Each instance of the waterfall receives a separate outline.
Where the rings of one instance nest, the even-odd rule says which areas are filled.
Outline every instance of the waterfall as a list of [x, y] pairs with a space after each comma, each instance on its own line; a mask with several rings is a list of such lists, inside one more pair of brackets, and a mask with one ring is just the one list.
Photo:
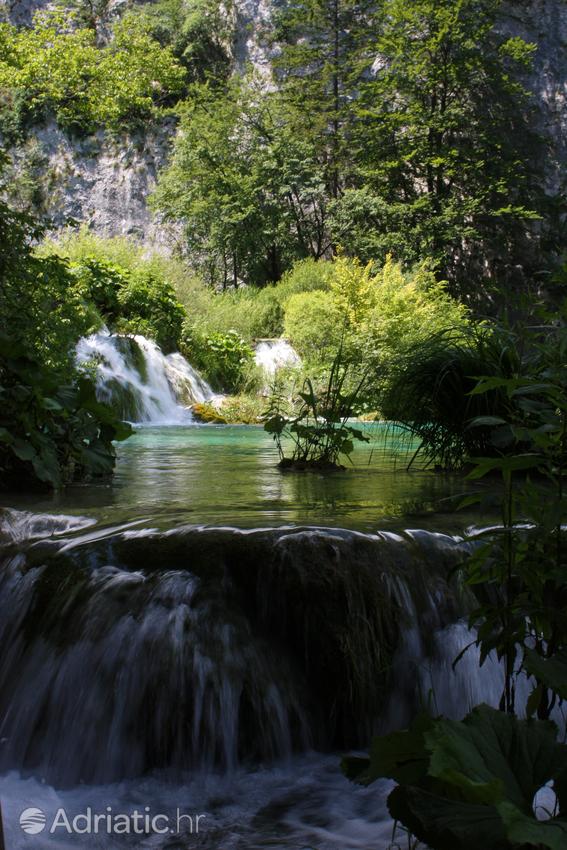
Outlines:
[[255, 352], [255, 362], [263, 371], [267, 378], [272, 378], [278, 369], [288, 366], [292, 367], [301, 365], [301, 361], [297, 353], [289, 343], [284, 339], [263, 339], [257, 341]]
[[156, 343], [140, 335], [130, 336], [116, 335], [105, 330], [79, 340], [76, 351], [77, 363], [96, 370], [97, 394], [99, 400], [109, 404], [126, 420], [137, 423], [165, 424], [188, 423], [192, 418], [187, 405], [212, 399], [215, 394], [199, 373], [178, 352], [165, 356]]
[[468, 607], [455, 571], [476, 543], [420, 531], [366, 534], [340, 529], [296, 527], [247, 530], [186, 526], [159, 532], [136, 521], [112, 528], [88, 518], [0, 509], [0, 788], [7, 848], [26, 850], [31, 842], [20, 826], [22, 810], [39, 810], [50, 825], [61, 807], [71, 814], [146, 811], [165, 813], [174, 824], [176, 811], [204, 813], [205, 829], [196, 837], [186, 823], [178, 836], [150, 834], [135, 836], [47, 833], [33, 837], [38, 850], [73, 847], [92, 848], [199, 846], [263, 850], [275, 836], [282, 850], [316, 846], [322, 850], [388, 850], [393, 828], [385, 803], [392, 784], [382, 780], [365, 789], [348, 782], [339, 770], [339, 752], [367, 745], [372, 732], [403, 727], [422, 705], [458, 718], [480, 701], [498, 703], [503, 674], [496, 661], [479, 668], [477, 649], [453, 670], [453, 658], [474, 638], [462, 619]]
[[0, 575], [0, 770], [22, 769], [65, 788], [81, 782], [113, 782], [158, 768], [180, 776], [186, 770], [236, 769], [243, 760], [269, 762], [313, 747], [324, 749], [366, 745], [377, 724], [410, 716], [434, 681], [443, 709], [458, 715], [466, 709], [465, 690], [475, 700], [498, 691], [491, 678], [500, 674], [495, 668], [486, 684], [473, 661], [453, 673], [450, 663], [470, 634], [458, 624], [463, 605], [447, 578], [467, 554], [467, 545], [455, 540], [308, 528], [250, 530], [185, 527], [162, 533], [146, 529], [94, 529], [87, 520], [52, 518], [8, 511], [0, 523], [4, 552]]

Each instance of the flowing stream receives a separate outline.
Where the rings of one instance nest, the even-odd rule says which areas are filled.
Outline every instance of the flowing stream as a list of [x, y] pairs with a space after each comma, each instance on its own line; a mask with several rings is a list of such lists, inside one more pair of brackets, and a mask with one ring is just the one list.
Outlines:
[[460, 620], [462, 601], [447, 577], [475, 543], [431, 532], [373, 533], [296, 526], [256, 530], [181, 526], [160, 533], [134, 522], [122, 527], [101, 526], [92, 519], [4, 510], [0, 525], [3, 552], [0, 586], [0, 789], [9, 849], [29, 847], [32, 840], [20, 830], [19, 815], [24, 808], [40, 808], [50, 825], [61, 807], [72, 817], [90, 810], [128, 814], [145, 807], [174, 821], [177, 811], [202, 818], [199, 834], [166, 835], [68, 835], [64, 828], [32, 838], [36, 848], [67, 846], [104, 847], [120, 846], [246, 848], [386, 848], [391, 827], [385, 807], [386, 782], [369, 789], [354, 788], [339, 772], [340, 753], [363, 746], [373, 732], [403, 724], [432, 693], [436, 710], [458, 717], [481, 699], [497, 700], [501, 679], [499, 668], [488, 663], [480, 674], [474, 652], [453, 673], [450, 663], [471, 636]]
[[[453, 571], [475, 548], [474, 514], [454, 516], [452, 509], [467, 490], [460, 478], [404, 468], [414, 446], [390, 425], [368, 425], [371, 443], [355, 450], [355, 467], [329, 475], [280, 473], [272, 440], [259, 427], [198, 425], [191, 420], [189, 404], [214, 397], [210, 388], [179, 354], [165, 355], [150, 341], [101, 333], [80, 341], [77, 358], [96, 370], [99, 396], [117, 405], [124, 416], [145, 426], [120, 447], [113, 482], [75, 486], [58, 495], [4, 494], [0, 503], [0, 790], [7, 849], [77, 847], [217, 848], [221, 850], [386, 850], [393, 829], [386, 810], [387, 782], [365, 789], [352, 786], [339, 772], [340, 754], [366, 746], [373, 732], [402, 726], [423, 703], [457, 718], [481, 700], [497, 701], [502, 673], [490, 660], [480, 671], [474, 650], [453, 671], [452, 660], [472, 638], [464, 623], [468, 603]], [[145, 821], [140, 831], [104, 827], [105, 819], [120, 815], [131, 825], [134, 812], [160, 817], [164, 831]], [[78, 825], [70, 832], [59, 819], [61, 811]], [[89, 819], [93, 812], [103, 820], [97, 833]]]

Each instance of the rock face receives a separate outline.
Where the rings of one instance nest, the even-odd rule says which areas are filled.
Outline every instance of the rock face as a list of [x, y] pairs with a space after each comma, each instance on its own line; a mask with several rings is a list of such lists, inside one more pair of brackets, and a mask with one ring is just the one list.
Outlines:
[[[40, 198], [33, 201], [52, 218], [56, 227], [62, 227], [71, 219], [85, 223], [96, 232], [105, 235], [129, 235], [164, 251], [175, 243], [175, 231], [167, 232], [153, 217], [147, 206], [147, 198], [155, 185], [157, 173], [165, 163], [174, 128], [172, 123], [144, 134], [111, 139], [102, 132], [92, 137], [80, 139], [68, 137], [54, 122], [36, 130], [33, 139], [34, 157], [33, 182], [41, 183]], [[538, 45], [533, 69], [526, 82], [534, 94], [538, 131], [547, 141], [546, 172], [546, 191], [557, 198], [565, 191], [565, 164], [567, 160], [567, 3], [563, 0], [504, 0], [500, 25], [501, 31], [512, 36], [519, 36]], [[251, 64], [264, 79], [268, 79], [274, 47], [269, 45], [267, 35], [274, 0], [236, 0], [234, 9], [235, 39], [232, 52], [236, 69], [240, 70]], [[35, 10], [51, 6], [46, 0], [0, 0], [0, 12], [15, 24], [28, 25]], [[16, 156], [20, 172], [25, 169], [29, 150], [23, 149]], [[120, 0], [111, 3], [118, 14]]]
[[37, 10], [45, 8], [51, 5], [45, 0], [1, 0], [0, 5], [1, 16], [7, 19], [12, 23], [18, 25], [30, 25], [33, 15]]
[[[72, 138], [53, 122], [34, 131], [34, 152], [41, 204], [56, 228], [64, 227], [71, 220], [83, 222], [96, 232], [106, 236], [124, 235], [133, 237], [157, 246], [164, 246], [167, 240], [162, 228], [157, 225], [147, 205], [147, 199], [155, 185], [157, 172], [165, 163], [173, 129], [171, 125], [135, 136], [110, 137], [103, 132], [84, 138]], [[26, 168], [26, 149], [16, 154], [20, 169]]]
[[550, 195], [557, 196], [563, 194], [566, 187], [565, 166], [567, 162], [567, 3], [563, 0], [508, 0], [503, 4], [501, 30], [511, 36], [518, 36], [539, 46], [534, 57], [533, 69], [527, 80], [527, 86], [533, 92], [537, 111], [537, 130], [548, 140], [547, 175], [547, 190]]

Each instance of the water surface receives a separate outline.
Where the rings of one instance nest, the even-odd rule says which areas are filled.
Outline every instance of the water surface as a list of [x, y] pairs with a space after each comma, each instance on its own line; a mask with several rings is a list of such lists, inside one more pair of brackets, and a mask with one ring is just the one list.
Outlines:
[[408, 463], [416, 446], [400, 431], [384, 424], [364, 425], [371, 443], [357, 445], [346, 470], [333, 472], [282, 472], [277, 468], [278, 454], [271, 437], [258, 426], [223, 426], [139, 427], [135, 435], [118, 446], [117, 466], [112, 483], [73, 486], [57, 496], [3, 494], [2, 505], [40, 511], [81, 513], [107, 524], [142, 519], [163, 528], [183, 522], [250, 527], [292, 524], [338, 526], [368, 531], [378, 528], [416, 524], [445, 531], [463, 526], [463, 521], [453, 515], [456, 505], [472, 487], [459, 475], [435, 472], [415, 465], [407, 472]]

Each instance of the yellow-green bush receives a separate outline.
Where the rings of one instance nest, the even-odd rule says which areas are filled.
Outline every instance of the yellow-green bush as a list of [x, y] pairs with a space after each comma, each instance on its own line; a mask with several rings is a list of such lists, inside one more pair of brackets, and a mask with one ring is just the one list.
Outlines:
[[4, 23], [0, 24], [0, 89], [3, 105], [0, 111], [0, 119], [17, 101], [22, 125], [40, 120], [52, 112], [61, 126], [78, 128], [89, 133], [101, 125], [122, 130], [125, 122], [147, 118], [171, 97], [182, 92], [186, 74], [168, 47], [162, 47], [151, 34], [148, 24], [141, 18], [128, 15], [115, 25], [113, 39], [104, 48], [97, 47], [94, 30], [84, 27], [74, 28], [70, 26], [69, 15], [61, 10], [49, 10], [36, 13], [33, 27], [17, 27]]
[[342, 342], [351, 357], [357, 358], [375, 371], [382, 370], [403, 351], [432, 334], [444, 329], [466, 327], [468, 320], [468, 310], [449, 295], [444, 283], [437, 280], [430, 263], [426, 260], [407, 272], [389, 256], [380, 269], [374, 262], [364, 265], [357, 260], [340, 255], [333, 262], [324, 264], [329, 269], [328, 290], [303, 293], [290, 297], [285, 309], [284, 332], [303, 357], [312, 362], [330, 360]]
[[363, 312], [356, 329], [376, 359], [384, 366], [402, 351], [443, 330], [465, 328], [469, 321], [467, 308], [449, 295], [445, 283], [437, 280], [429, 262], [424, 261], [406, 273], [401, 265], [388, 256], [382, 268], [374, 278], [375, 286], [367, 310]]
[[344, 317], [331, 293], [319, 291], [301, 293], [291, 296], [287, 303], [285, 314], [284, 333], [301, 356], [310, 362], [331, 359], [339, 347], [344, 328]]

